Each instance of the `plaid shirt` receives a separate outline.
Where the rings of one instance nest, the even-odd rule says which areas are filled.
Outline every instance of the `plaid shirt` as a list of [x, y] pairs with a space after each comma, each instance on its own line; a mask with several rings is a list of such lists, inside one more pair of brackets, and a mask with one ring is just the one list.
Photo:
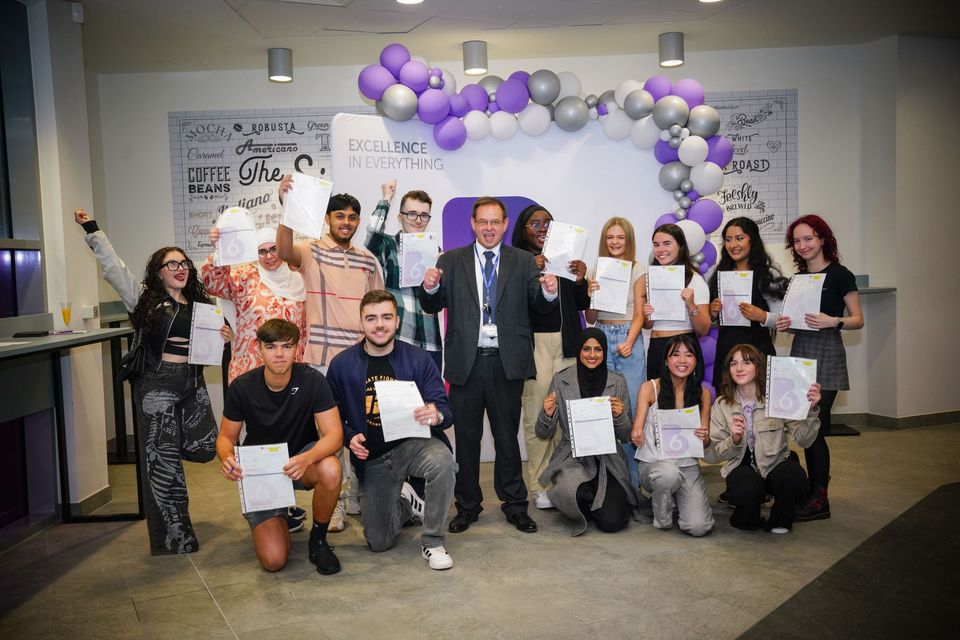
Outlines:
[[380, 200], [371, 216], [365, 246], [377, 259], [383, 270], [385, 288], [397, 298], [400, 321], [399, 338], [403, 341], [428, 351], [441, 351], [441, 336], [438, 316], [423, 311], [412, 287], [400, 288], [399, 233], [393, 236], [386, 235], [384, 231], [389, 204], [386, 200]]

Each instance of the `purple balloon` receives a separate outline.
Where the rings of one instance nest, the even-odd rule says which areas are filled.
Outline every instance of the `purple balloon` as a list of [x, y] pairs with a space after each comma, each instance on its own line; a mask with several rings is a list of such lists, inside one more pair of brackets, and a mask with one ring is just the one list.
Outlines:
[[711, 328], [707, 334], [714, 338], [718, 340], [719, 334], [719, 327], [715, 325], [710, 327]]
[[728, 139], [720, 135], [716, 135], [707, 139], [708, 153], [706, 161], [712, 162], [716, 164], [721, 168], [725, 167], [733, 160], [733, 145]]
[[[711, 399], [711, 403], [716, 400], [716, 391], [711, 383], [707, 382], [702, 382], [703, 386], [707, 389], [710, 395]], [[709, 379], [712, 379], [712, 368], [711, 371], [711, 375]], [[706, 375], [705, 378], [706, 380]]]
[[493, 114], [500, 111], [501, 109], [495, 100], [489, 103], [487, 108], [487, 112], [492, 115]]
[[392, 73], [395, 77], [399, 77], [400, 70], [411, 58], [409, 51], [406, 47], [398, 43], [394, 43], [387, 46], [381, 51], [380, 58], [380, 64]]
[[705, 262], [699, 265], [695, 265], [698, 271], [702, 276], [706, 276], [712, 266]]
[[704, 372], [703, 381], [709, 381], [713, 379], [714, 369], [714, 364], [704, 365]]
[[678, 150], [670, 148], [667, 142], [659, 139], [654, 148], [654, 155], [657, 161], [662, 164], [666, 164], [670, 162], [679, 160], [678, 154]]
[[671, 93], [685, 100], [688, 105], [691, 109], [704, 103], [705, 94], [703, 86], [695, 80], [691, 79], [681, 79], [674, 85]]
[[450, 114], [459, 118], [465, 115], [470, 109], [468, 101], [461, 94], [453, 94], [449, 96], [450, 110]]
[[710, 234], [720, 227], [723, 219], [723, 209], [716, 201], [708, 199], [700, 199], [691, 205], [688, 211], [688, 219], [695, 221], [703, 227], [706, 234]]
[[386, 89], [396, 83], [396, 79], [390, 71], [384, 67], [378, 64], [372, 64], [365, 67], [360, 73], [358, 79], [358, 86], [361, 93], [370, 100], [379, 100]]
[[467, 100], [470, 110], [486, 111], [489, 102], [489, 98], [487, 92], [483, 88], [476, 84], [467, 84], [461, 89], [460, 94]]
[[525, 108], [529, 101], [529, 93], [527, 87], [526, 82], [516, 78], [512, 78], [504, 81], [499, 86], [496, 91], [497, 98], [496, 103], [501, 110], [514, 114], [517, 114]]
[[429, 72], [426, 65], [418, 61], [410, 60], [401, 67], [398, 77], [401, 83], [407, 86], [415, 92], [419, 93], [424, 91], [428, 87], [429, 81]]
[[673, 212], [669, 212], [657, 218], [653, 226], [653, 229], [657, 229], [664, 224], [676, 224], [677, 219]]
[[686, 194], [689, 199], [690, 197], [691, 202], [695, 202], [700, 199], [700, 195], [696, 190], [692, 190], [686, 193]]
[[609, 110], [606, 104], [601, 102], [597, 104], [596, 108], [599, 116], [604, 116], [609, 114]]
[[428, 89], [422, 93], [418, 99], [418, 103], [417, 114], [422, 121], [432, 125], [440, 122], [447, 117], [450, 111], [450, 102], [448, 97], [441, 89]]
[[645, 81], [643, 87], [653, 98], [655, 102], [670, 94], [672, 87], [670, 80], [663, 76], [657, 75], [649, 78]]
[[716, 354], [717, 340], [708, 335], [700, 338], [700, 343], [705, 365], [713, 364]]
[[433, 135], [434, 139], [438, 146], [448, 151], [453, 151], [462, 147], [466, 140], [467, 136], [467, 130], [463, 123], [459, 118], [453, 116], [449, 116], [434, 126]]
[[429, 75], [437, 77], [442, 78], [442, 70], [439, 68], [433, 68], [429, 70]]
[[701, 266], [706, 265], [709, 269], [716, 262], [717, 256], [717, 250], [714, 244], [708, 240], [706, 241], [701, 251], [704, 255], [704, 260]]
[[519, 80], [526, 86], [530, 76], [528, 72], [520, 70], [518, 71], [512, 72], [508, 78], [510, 80], [514, 79]]

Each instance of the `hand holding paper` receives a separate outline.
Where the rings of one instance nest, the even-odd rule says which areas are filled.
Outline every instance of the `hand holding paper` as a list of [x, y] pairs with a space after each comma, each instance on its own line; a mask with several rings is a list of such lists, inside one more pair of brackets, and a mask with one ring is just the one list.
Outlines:
[[588, 233], [585, 228], [574, 225], [554, 221], [550, 225], [542, 252], [546, 262], [544, 272], [573, 281], [577, 280], [577, 275], [570, 272], [569, 262], [581, 259], [588, 239]]
[[332, 190], [332, 182], [327, 180], [300, 173], [294, 173], [292, 177], [292, 185], [285, 194], [283, 215], [281, 222], [284, 226], [299, 232], [311, 238], [318, 238], [322, 236], [325, 213]]

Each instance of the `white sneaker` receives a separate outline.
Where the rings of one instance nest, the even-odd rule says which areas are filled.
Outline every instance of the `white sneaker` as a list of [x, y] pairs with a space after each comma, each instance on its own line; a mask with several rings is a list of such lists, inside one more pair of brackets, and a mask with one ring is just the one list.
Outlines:
[[554, 508], [554, 505], [550, 499], [547, 495], [545, 491], [540, 491], [535, 493], [535, 506], [541, 510]]
[[452, 558], [446, 551], [442, 545], [429, 548], [421, 547], [422, 551], [422, 557], [427, 560], [430, 568], [436, 570], [443, 570], [451, 568], [453, 564]]
[[789, 529], [788, 529], [784, 527], [772, 527], [774, 528], [770, 529], [770, 533], [776, 534], [780, 534], [780, 535], [789, 533]]
[[[401, 498], [409, 504], [413, 512], [413, 516], [417, 518], [422, 522], [424, 518], [425, 503], [424, 502], [409, 483], [404, 482], [401, 489]], [[439, 567], [443, 569], [448, 567]]]
[[328, 532], [340, 532], [344, 530], [345, 526], [344, 522], [345, 518], [344, 506], [342, 501], [338, 501], [336, 506], [331, 516], [330, 522], [328, 526]]
[[351, 495], [346, 498], [345, 504], [345, 511], [347, 515], [361, 515], [361, 509], [359, 501], [357, 497]]

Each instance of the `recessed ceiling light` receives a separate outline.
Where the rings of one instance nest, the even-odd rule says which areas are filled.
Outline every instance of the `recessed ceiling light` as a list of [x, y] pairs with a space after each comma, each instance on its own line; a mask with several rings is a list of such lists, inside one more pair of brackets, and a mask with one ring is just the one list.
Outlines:
[[400, 4], [406, 4], [408, 5], [419, 4], [423, 2], [423, 0], [395, 0]]

